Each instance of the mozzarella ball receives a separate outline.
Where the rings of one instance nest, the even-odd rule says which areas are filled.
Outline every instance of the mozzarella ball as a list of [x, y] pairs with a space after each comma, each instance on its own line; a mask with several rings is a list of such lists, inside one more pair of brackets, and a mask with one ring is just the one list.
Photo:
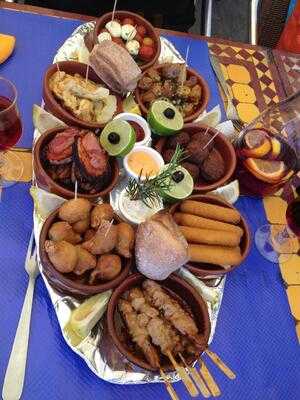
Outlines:
[[121, 35], [123, 39], [123, 40], [128, 41], [134, 39], [134, 36], [135, 38], [137, 32], [135, 27], [131, 25], [127, 24], [126, 24], [122, 26], [122, 30]]
[[99, 43], [105, 40], [111, 40], [111, 36], [109, 32], [103, 32], [99, 34], [98, 37], [98, 41]]
[[105, 26], [106, 29], [108, 30], [112, 37], [120, 37], [121, 35], [122, 28], [119, 22], [115, 21], [109, 21]]
[[126, 48], [130, 54], [134, 56], [138, 55], [140, 47], [140, 45], [138, 41], [136, 40], [131, 40], [126, 43]]

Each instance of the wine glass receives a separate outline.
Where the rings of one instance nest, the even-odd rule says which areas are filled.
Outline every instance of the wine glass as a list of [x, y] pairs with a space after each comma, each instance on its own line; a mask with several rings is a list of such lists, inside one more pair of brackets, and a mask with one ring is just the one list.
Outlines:
[[18, 141], [20, 139], [22, 131], [22, 127], [17, 104], [17, 91], [13, 83], [5, 78], [0, 76], [0, 188], [11, 186], [22, 176], [23, 170], [23, 165], [19, 157], [13, 151], [9, 151]]
[[[236, 174], [239, 181], [242, 194], [262, 197], [276, 193], [281, 188], [299, 171], [300, 157], [300, 91], [264, 111], [251, 123], [241, 131], [236, 141], [236, 149], [238, 160]], [[292, 245], [290, 228], [285, 227], [278, 232], [272, 225], [267, 224], [259, 228], [255, 234], [255, 242], [258, 250], [268, 261], [278, 262], [278, 255], [282, 254], [280, 261], [283, 262], [289, 258]]]

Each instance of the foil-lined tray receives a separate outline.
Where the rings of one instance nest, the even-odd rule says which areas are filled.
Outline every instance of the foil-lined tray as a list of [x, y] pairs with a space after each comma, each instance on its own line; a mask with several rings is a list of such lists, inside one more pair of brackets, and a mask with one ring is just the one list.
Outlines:
[[[64, 339], [71, 349], [83, 359], [91, 370], [100, 378], [115, 384], [139, 384], [163, 382], [159, 374], [144, 370], [131, 363], [117, 350], [106, 331], [105, 315], [97, 324], [89, 335], [77, 346], [73, 346], [64, 331], [71, 313], [79, 304], [78, 300], [72, 297], [59, 294], [48, 282], [44, 274], [41, 262], [38, 255], [39, 268], [52, 302]], [[213, 340], [225, 285], [225, 278], [215, 281], [213, 286], [209, 286], [184, 268], [181, 268], [178, 274], [195, 287], [205, 300], [207, 304], [211, 325], [211, 331], [209, 343]], [[39, 251], [39, 237], [42, 226], [48, 215], [65, 201], [63, 198], [47, 192], [37, 187], [33, 178], [32, 194], [35, 204], [33, 217], [34, 221], [34, 230], [37, 247]], [[70, 60], [79, 60], [80, 49], [84, 44], [84, 36], [94, 28], [95, 22], [88, 22], [78, 27], [60, 48], [54, 58], [54, 62]], [[171, 42], [161, 37], [161, 54], [158, 62], [185, 62]], [[111, 204], [118, 213], [116, 194], [122, 189], [122, 178], [120, 184], [114, 191], [111, 197]], [[177, 372], [167, 374], [172, 383], [180, 380]], [[33, 137], [36, 140], [40, 134], [36, 129]], [[226, 198], [226, 189], [223, 194]]]

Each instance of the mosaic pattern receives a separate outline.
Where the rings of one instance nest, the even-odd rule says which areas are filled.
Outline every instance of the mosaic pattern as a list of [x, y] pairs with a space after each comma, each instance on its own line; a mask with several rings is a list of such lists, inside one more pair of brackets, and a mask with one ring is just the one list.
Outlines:
[[274, 49], [273, 53], [275, 62], [281, 76], [283, 85], [288, 96], [300, 90], [300, 57], [298, 57], [293, 54], [278, 51]]

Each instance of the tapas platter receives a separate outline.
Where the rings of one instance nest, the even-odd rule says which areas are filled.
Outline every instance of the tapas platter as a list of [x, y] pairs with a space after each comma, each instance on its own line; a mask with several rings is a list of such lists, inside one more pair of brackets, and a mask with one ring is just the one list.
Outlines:
[[226, 185], [232, 183], [236, 162], [235, 151], [229, 140], [214, 128], [197, 122], [206, 110], [209, 97], [209, 87], [201, 74], [187, 67], [186, 62], [171, 43], [158, 35], [150, 23], [139, 16], [125, 11], [115, 11], [77, 28], [58, 51], [44, 75], [42, 107], [34, 105], [34, 175], [31, 193], [34, 199], [34, 226], [39, 266], [66, 342], [99, 378], [116, 384], [164, 383], [172, 399], [176, 398], [171, 383], [182, 380], [191, 396], [219, 392], [217, 386], [209, 378], [204, 385], [198, 383], [207, 375], [201, 355], [205, 352], [216, 358], [209, 348], [213, 338], [224, 289], [225, 275], [244, 261], [250, 246], [249, 232], [246, 222], [237, 210], [216, 193], [226, 192]]

